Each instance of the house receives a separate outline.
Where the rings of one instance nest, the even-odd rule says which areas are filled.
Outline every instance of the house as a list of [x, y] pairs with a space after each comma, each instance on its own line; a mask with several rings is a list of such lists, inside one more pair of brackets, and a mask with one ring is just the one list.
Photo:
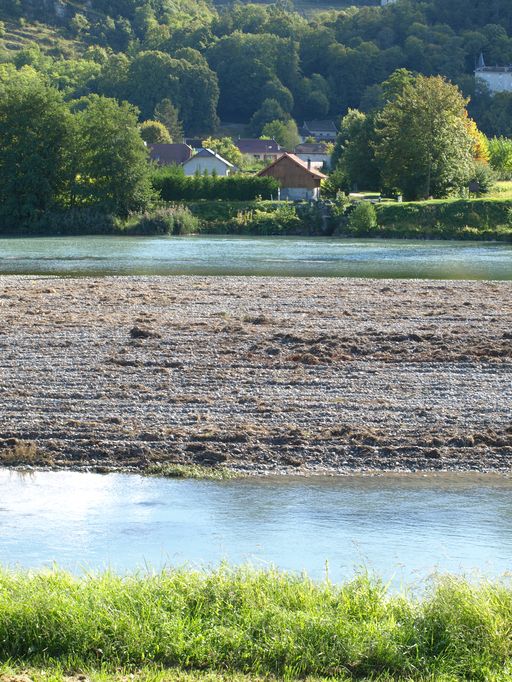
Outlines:
[[301, 131], [301, 135], [304, 142], [308, 137], [312, 137], [317, 141], [335, 141], [338, 132], [334, 123], [332, 120], [314, 120], [310, 121], [305, 121]]
[[235, 166], [215, 152], [207, 148], [202, 148], [194, 155], [182, 164], [186, 176], [192, 176], [198, 173], [202, 175], [206, 174], [210, 175], [215, 174], [219, 176], [228, 176], [235, 170]]
[[185, 143], [189, 145], [193, 150], [198, 150], [202, 148], [203, 148], [203, 139], [201, 138], [185, 138]]
[[235, 146], [239, 149], [242, 154], [250, 156], [256, 160], [272, 161], [277, 159], [282, 153], [281, 149], [278, 143], [272, 139], [240, 138], [234, 141]]
[[257, 175], [261, 177], [274, 177], [280, 183], [280, 199], [285, 200], [315, 200], [319, 199], [321, 181], [327, 177], [324, 174], [311, 167], [311, 163], [304, 162], [294, 154], [285, 153], [264, 169], [260, 171]]
[[155, 143], [153, 144], [148, 144], [149, 154], [151, 159], [160, 165], [180, 165], [191, 158], [193, 154], [193, 150], [189, 145], [182, 143]]
[[303, 143], [298, 145], [295, 149], [295, 155], [304, 162], [309, 162], [312, 168], [320, 170], [324, 167], [330, 167], [331, 155], [328, 150], [327, 144], [321, 142], [319, 143]]
[[393, 4], [398, 0], [381, 0], [381, 6], [385, 6], [389, 4]]
[[503, 92], [512, 92], [512, 66], [494, 67], [486, 67], [483, 55], [481, 53], [475, 71], [475, 78], [478, 83], [485, 84], [492, 95]]

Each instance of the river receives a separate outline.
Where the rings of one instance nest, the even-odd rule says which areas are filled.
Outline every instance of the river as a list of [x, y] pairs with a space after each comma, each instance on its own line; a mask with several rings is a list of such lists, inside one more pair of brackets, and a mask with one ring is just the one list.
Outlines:
[[108, 567], [121, 571], [176, 565], [214, 566], [224, 559], [236, 564], [249, 562], [261, 567], [272, 564], [286, 570], [305, 571], [315, 579], [323, 579], [327, 568], [330, 579], [340, 581], [350, 577], [363, 565], [397, 585], [419, 583], [433, 572], [483, 573], [487, 576], [499, 576], [509, 569], [512, 552], [512, 479], [476, 474], [406, 475], [328, 477], [243, 479], [220, 482], [147, 478], [136, 475], [59, 472], [13, 473], [0, 469], [0, 564], [40, 569], [55, 562], [75, 572]]
[[24, 238], [0, 239], [0, 274], [32, 274], [70, 276], [132, 275], [261, 275], [387, 278], [475, 279], [512, 280], [512, 244], [441, 241], [326, 239], [322, 238], [192, 237], [131, 237], [105, 236], [96, 237]]

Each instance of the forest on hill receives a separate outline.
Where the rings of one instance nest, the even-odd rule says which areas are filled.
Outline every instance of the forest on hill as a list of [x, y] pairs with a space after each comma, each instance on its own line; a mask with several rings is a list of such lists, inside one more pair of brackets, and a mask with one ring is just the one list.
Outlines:
[[[368, 113], [381, 106], [384, 95], [381, 84], [399, 67], [424, 75], [441, 75], [458, 85], [471, 100], [468, 111], [487, 135], [512, 135], [512, 92], [491, 96], [485, 92], [476, 92], [473, 72], [477, 56], [482, 52], [488, 64], [508, 65], [512, 63], [512, 3], [508, 0], [402, 0], [385, 7], [370, 5], [324, 9], [307, 17], [288, 0], [266, 5], [239, 3], [219, 7], [206, 0], [89, 0], [85, 3], [56, 0], [4, 0], [0, 10], [2, 46], [0, 60], [18, 69], [31, 68], [64, 93], [66, 100], [76, 100], [95, 93], [127, 101], [139, 108], [141, 120], [154, 118], [155, 108], [165, 99], [175, 105], [187, 135], [209, 134], [216, 130], [219, 120], [246, 124], [253, 120], [253, 135], [268, 121], [332, 117], [337, 120], [353, 107]], [[42, 50], [35, 41], [20, 47], [9, 44], [9, 30], [37, 21], [56, 28], [75, 48]]]

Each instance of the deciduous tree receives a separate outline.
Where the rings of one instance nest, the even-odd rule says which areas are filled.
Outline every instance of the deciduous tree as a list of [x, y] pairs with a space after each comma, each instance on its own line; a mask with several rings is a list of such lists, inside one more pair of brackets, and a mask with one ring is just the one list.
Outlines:
[[422, 199], [430, 196], [441, 197], [460, 189], [467, 184], [474, 170], [473, 150], [474, 143], [467, 126], [466, 100], [458, 89], [440, 77], [430, 77], [418, 76], [413, 83], [405, 86], [402, 93], [386, 105], [377, 118], [375, 153], [380, 166], [383, 182], [387, 186], [399, 189], [407, 199]]

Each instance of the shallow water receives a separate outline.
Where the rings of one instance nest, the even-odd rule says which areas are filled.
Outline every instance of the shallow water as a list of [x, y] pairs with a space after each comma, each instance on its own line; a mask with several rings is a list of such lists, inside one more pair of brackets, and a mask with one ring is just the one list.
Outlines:
[[364, 564], [395, 584], [419, 582], [434, 571], [464, 573], [481, 572], [488, 576], [501, 575], [512, 567], [512, 480], [495, 476], [473, 475], [390, 475], [379, 477], [352, 476], [339, 478], [281, 479], [246, 479], [223, 482], [161, 479], [119, 474], [102, 475], [71, 472], [41, 472], [23, 475], [0, 469], [0, 564], [42, 568], [54, 562], [73, 571], [111, 567], [120, 571], [168, 565], [214, 566], [224, 559], [234, 563], [251, 562], [258, 566], [276, 565], [284, 570], [304, 571], [321, 580], [327, 567], [331, 580], [345, 580]]
[[512, 244], [401, 240], [352, 240], [313, 238], [162, 237], [105, 237], [80, 237], [0, 239], [0, 274], [43, 274], [69, 276], [181, 274], [210, 275], [338, 276], [349, 277], [459, 279], [512, 279]]

